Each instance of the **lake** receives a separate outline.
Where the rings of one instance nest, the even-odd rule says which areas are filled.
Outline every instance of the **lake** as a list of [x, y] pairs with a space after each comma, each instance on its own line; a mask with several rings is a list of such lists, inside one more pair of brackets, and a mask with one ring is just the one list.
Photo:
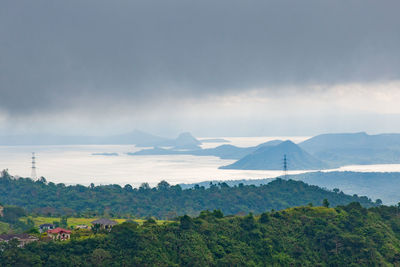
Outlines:
[[[31, 177], [31, 152], [36, 152], [37, 177], [43, 176], [49, 181], [57, 183], [90, 185], [90, 183], [99, 184], [118, 184], [122, 185], [129, 184], [135, 187], [147, 181], [152, 187], [162, 180], [167, 180], [170, 184], [185, 183], [194, 183], [209, 180], [227, 180], [272, 178], [282, 175], [282, 171], [223, 170], [218, 167], [232, 163], [236, 160], [226, 160], [210, 156], [173, 155], [151, 156], [130, 156], [125, 153], [132, 152], [142, 149], [131, 145], [70, 145], [66, 146], [0, 146], [0, 169], [8, 169], [11, 175], [25, 177]], [[253, 146], [270, 140], [279, 139], [284, 140], [289, 139], [297, 143], [309, 137], [221, 137], [234, 145], [241, 146]], [[344, 167], [334, 170], [345, 171], [372, 171], [383, 172], [400, 171], [400, 164], [384, 164], [382, 165], [357, 165]], [[207, 148], [221, 145], [221, 143], [205, 143], [202, 147]], [[118, 153], [118, 156], [93, 155], [93, 153]], [[303, 173], [308, 171], [288, 171], [289, 174]]]

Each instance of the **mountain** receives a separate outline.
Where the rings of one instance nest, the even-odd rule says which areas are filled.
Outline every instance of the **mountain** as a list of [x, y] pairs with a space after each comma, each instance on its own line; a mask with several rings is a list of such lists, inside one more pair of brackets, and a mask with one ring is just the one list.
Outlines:
[[194, 137], [189, 132], [186, 132], [182, 133], [175, 139], [166, 140], [162, 142], [156, 144], [156, 146], [165, 147], [172, 147], [175, 149], [200, 149], [199, 145], [201, 145], [201, 142]]
[[256, 170], [281, 170], [283, 167], [283, 160], [285, 154], [288, 162], [288, 170], [311, 170], [328, 168], [327, 164], [314, 157], [299, 147], [299, 146], [288, 140], [281, 143], [275, 146], [262, 146], [250, 154], [230, 165], [219, 167], [222, 169], [233, 169]]
[[280, 144], [284, 142], [281, 140], [270, 140], [272, 141], [268, 141], [260, 144], [254, 147], [255, 149], [255, 150], [262, 147], [266, 147], [275, 146]]
[[319, 159], [330, 163], [332, 167], [337, 167], [345, 165], [358, 164], [383, 164], [400, 163], [400, 134], [389, 134], [369, 135], [364, 132], [359, 133], [324, 134], [322, 134], [311, 138], [299, 144], [300, 147]]
[[192, 154], [194, 155], [199, 155], [214, 156], [218, 157], [222, 159], [239, 159], [253, 152], [262, 147], [267, 147], [276, 145], [282, 142], [281, 140], [273, 140], [258, 145], [254, 147], [239, 147], [231, 145], [222, 145], [215, 148], [205, 149], [201, 151], [197, 151], [197, 153]]
[[277, 140], [272, 141], [266, 142], [254, 147], [239, 147], [227, 144], [219, 146], [214, 148], [202, 149], [199, 147], [195, 149], [189, 150], [178, 150], [174, 148], [172, 149], [168, 149], [157, 147], [150, 149], [144, 149], [137, 152], [127, 154], [132, 155], [184, 155], [207, 156], [214, 156], [218, 157], [222, 159], [239, 159], [249, 154], [262, 147], [271, 146], [277, 145], [283, 141]]
[[204, 149], [200, 151], [196, 151], [193, 155], [204, 156], [214, 156], [218, 157], [222, 159], [238, 159], [254, 151], [256, 149], [253, 147], [244, 147], [246, 148], [224, 144], [226, 145], [222, 145], [215, 148]]
[[255, 149], [254, 147], [246, 148], [237, 147], [232, 145], [222, 145], [215, 148], [201, 149], [200, 147], [196, 149], [188, 150], [178, 150], [174, 148], [170, 149], [155, 147], [151, 149], [143, 149], [139, 151], [131, 153], [126, 153], [129, 155], [183, 155], [206, 156], [214, 156], [218, 157], [222, 159], [239, 159], [244, 156], [254, 151]]

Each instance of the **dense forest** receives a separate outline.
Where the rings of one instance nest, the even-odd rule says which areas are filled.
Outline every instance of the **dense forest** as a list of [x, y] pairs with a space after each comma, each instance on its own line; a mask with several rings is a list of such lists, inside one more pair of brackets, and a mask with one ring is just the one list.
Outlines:
[[213, 184], [208, 187], [198, 186], [184, 190], [178, 185], [171, 186], [165, 181], [160, 182], [157, 187], [151, 188], [148, 184], [144, 184], [138, 188], [133, 188], [129, 184], [122, 187], [118, 185], [90, 186], [75, 185], [69, 186], [48, 182], [43, 178], [37, 181], [26, 178], [15, 178], [3, 171], [0, 181], [0, 203], [24, 207], [28, 213], [49, 216], [72, 215], [79, 216], [107, 216], [144, 217], [153, 216], [160, 219], [169, 219], [186, 214], [196, 216], [203, 210], [210, 210], [219, 209], [225, 214], [233, 215], [252, 212], [258, 214], [268, 210], [279, 210], [291, 207], [311, 204], [320, 205], [325, 197], [334, 206], [347, 204], [351, 202], [357, 202], [366, 207], [370, 207], [380, 203], [375, 203], [366, 197], [351, 196], [345, 194], [337, 189], [330, 191], [298, 181], [277, 179], [268, 184], [258, 186], [241, 184], [231, 187], [225, 183]]
[[219, 211], [204, 211], [196, 218], [182, 216], [175, 222], [158, 225], [151, 219], [140, 225], [128, 222], [115, 226], [110, 233], [96, 235], [90, 239], [75, 238], [68, 242], [35, 242], [27, 245], [22, 249], [17, 247], [15, 242], [4, 243], [0, 249], [0, 266], [211, 266], [398, 266], [400, 262], [400, 223], [399, 208], [383, 206], [365, 209], [358, 202], [343, 206], [339, 206], [335, 208], [306, 206], [262, 213], [259, 217], [249, 214], [245, 216], [225, 216]]
[[[354, 195], [352, 194], [365, 195], [373, 199], [381, 199], [385, 205], [394, 205], [400, 201], [400, 197], [399, 193], [400, 189], [400, 172], [364, 172], [342, 171], [335, 171], [323, 172], [320, 171], [316, 172], [310, 172], [292, 175], [288, 175], [287, 178], [295, 180], [300, 180], [309, 184], [332, 190], [335, 188], [339, 188], [346, 194]], [[248, 180], [231, 180], [223, 181], [230, 186], [238, 185], [240, 183], [247, 185], [257, 185], [270, 183], [271, 179], [252, 179]], [[198, 185], [208, 187], [210, 182], [217, 183], [221, 181], [205, 181], [198, 183]], [[192, 187], [196, 184], [180, 184], [183, 189]]]

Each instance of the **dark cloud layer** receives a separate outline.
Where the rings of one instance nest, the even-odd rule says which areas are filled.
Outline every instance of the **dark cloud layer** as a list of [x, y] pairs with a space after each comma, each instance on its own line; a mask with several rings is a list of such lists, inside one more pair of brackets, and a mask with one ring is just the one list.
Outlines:
[[347, 0], [329, 1], [312, 0], [304, 1], [206, 0], [198, 1], [176, 0], [110, 1], [106, 0], [28, 1], [3, 0], [0, 4], [0, 107], [11, 114], [45, 110], [61, 110], [73, 107], [74, 103], [91, 106], [101, 99], [112, 105], [114, 101], [125, 100], [142, 103], [167, 96], [183, 98], [207, 96], [211, 94], [222, 94], [262, 87], [279, 88], [288, 85], [302, 87], [310, 83], [325, 84], [395, 80], [400, 78], [400, 26], [400, 1]]

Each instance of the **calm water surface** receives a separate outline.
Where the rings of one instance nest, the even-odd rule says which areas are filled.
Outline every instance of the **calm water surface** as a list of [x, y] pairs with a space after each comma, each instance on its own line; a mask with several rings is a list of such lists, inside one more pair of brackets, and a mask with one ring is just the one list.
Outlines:
[[[231, 163], [235, 160], [223, 160], [216, 157], [180, 155], [146, 156], [129, 156], [125, 153], [140, 150], [130, 145], [80, 145], [76, 146], [0, 146], [0, 169], [8, 169], [11, 174], [23, 177], [29, 177], [31, 172], [31, 152], [37, 152], [37, 176], [44, 176], [49, 181], [58, 183], [73, 184], [77, 183], [87, 185], [92, 182], [96, 184], [114, 184], [139, 186], [142, 182], [147, 182], [153, 186], [163, 179], [171, 184], [182, 183], [192, 183], [207, 180], [226, 180], [271, 178], [281, 175], [283, 171], [221, 170], [217, 167]], [[241, 146], [253, 146], [270, 140], [279, 139], [285, 140], [289, 139], [295, 142], [300, 142], [309, 137], [224, 137], [231, 144]], [[352, 171], [400, 171], [400, 164], [391, 164], [389, 165], [374, 165], [348, 166], [338, 169]], [[120, 156], [106, 156], [92, 155], [92, 153], [104, 153], [116, 152]], [[214, 147], [222, 143], [205, 143], [203, 147]], [[289, 171], [289, 174], [301, 173], [306, 171]]]

